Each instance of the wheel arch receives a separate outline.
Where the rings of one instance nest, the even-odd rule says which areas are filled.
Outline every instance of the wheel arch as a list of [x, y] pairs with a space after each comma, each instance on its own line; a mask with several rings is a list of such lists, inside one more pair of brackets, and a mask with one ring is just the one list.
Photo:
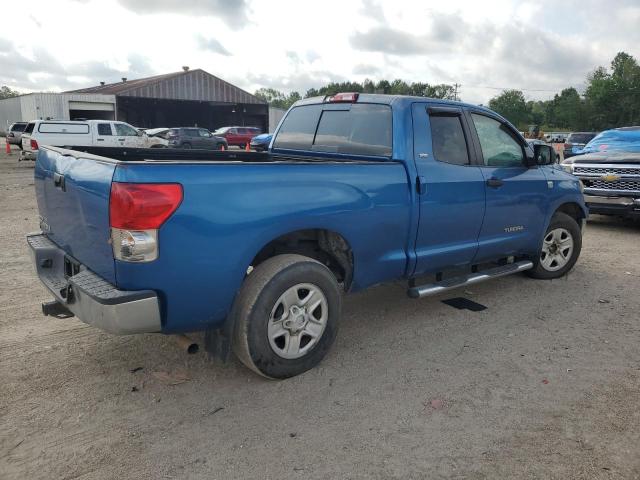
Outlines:
[[576, 202], [565, 202], [556, 207], [553, 213], [552, 218], [557, 212], [561, 212], [568, 215], [576, 221], [578, 225], [582, 228], [582, 221], [587, 217], [586, 213], [582, 207]]
[[345, 291], [349, 291], [353, 278], [354, 266], [353, 251], [350, 244], [344, 236], [332, 230], [321, 228], [310, 228], [292, 231], [278, 236], [265, 243], [260, 247], [251, 260], [250, 267], [255, 267], [271, 257], [282, 254], [291, 253], [303, 255], [317, 260], [329, 268], [343, 285]]

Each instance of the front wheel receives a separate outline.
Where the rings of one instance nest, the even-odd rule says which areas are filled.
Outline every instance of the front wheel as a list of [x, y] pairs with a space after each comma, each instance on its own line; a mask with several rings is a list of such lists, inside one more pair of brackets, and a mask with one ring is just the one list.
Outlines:
[[300, 374], [314, 367], [324, 358], [336, 337], [341, 310], [341, 295], [335, 276], [326, 266], [311, 258], [293, 254], [286, 254], [273, 257], [258, 265], [247, 277], [234, 305], [230, 320], [234, 322], [234, 350], [239, 359], [248, 367], [264, 377], [282, 379]]
[[526, 272], [532, 277], [540, 279], [552, 279], [561, 277], [567, 273], [574, 266], [581, 252], [582, 240], [582, 232], [575, 219], [561, 212], [558, 212], [554, 214], [543, 239], [540, 253], [537, 259], [534, 263], [534, 268]]

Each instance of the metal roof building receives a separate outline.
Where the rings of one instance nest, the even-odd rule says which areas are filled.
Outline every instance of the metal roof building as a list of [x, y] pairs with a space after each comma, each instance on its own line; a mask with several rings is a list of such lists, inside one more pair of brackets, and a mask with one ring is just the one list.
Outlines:
[[115, 118], [129, 123], [137, 127], [201, 126], [213, 130], [224, 125], [242, 125], [259, 127], [264, 131], [269, 130], [269, 116], [267, 103], [247, 92], [201, 69], [191, 70], [184, 66], [182, 71], [139, 79], [130, 80], [123, 78], [121, 82], [107, 84], [66, 92], [68, 94], [75, 94], [115, 96]]

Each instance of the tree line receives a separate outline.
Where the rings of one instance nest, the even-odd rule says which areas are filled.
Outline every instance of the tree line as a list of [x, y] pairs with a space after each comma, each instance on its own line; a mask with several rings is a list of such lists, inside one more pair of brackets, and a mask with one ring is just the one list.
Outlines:
[[[625, 52], [619, 52], [612, 61], [609, 68], [598, 67], [586, 77], [586, 88], [581, 95], [573, 86], [563, 89], [550, 100], [527, 100], [521, 90], [506, 90], [490, 100], [487, 106], [502, 115], [523, 131], [530, 125], [539, 125], [546, 130], [553, 129], [575, 131], [596, 131], [623, 126], [640, 125], [640, 66], [633, 56]], [[333, 82], [318, 89], [312, 88], [305, 93], [304, 98], [321, 95], [330, 95], [340, 92], [378, 93], [421, 96], [442, 99], [458, 99], [456, 85], [417, 82], [411, 83], [398, 79], [392, 81], [382, 80], [377, 82], [367, 79], [362, 82]], [[287, 94], [271, 88], [261, 88], [254, 93], [274, 107], [286, 109], [304, 96], [295, 91]]]
[[[383, 94], [408, 95], [454, 100], [458, 97], [455, 85], [439, 84], [430, 84], [422, 82], [408, 83], [400, 79], [391, 81], [383, 80], [376, 82], [366, 78], [362, 83], [349, 81], [341, 82], [332, 82], [318, 89], [312, 88], [306, 91], [304, 98], [319, 96], [333, 95], [340, 92], [376, 93]], [[299, 92], [293, 91], [289, 95], [272, 88], [261, 88], [254, 92], [256, 96], [269, 103], [272, 107], [287, 109], [295, 102], [303, 98]]]

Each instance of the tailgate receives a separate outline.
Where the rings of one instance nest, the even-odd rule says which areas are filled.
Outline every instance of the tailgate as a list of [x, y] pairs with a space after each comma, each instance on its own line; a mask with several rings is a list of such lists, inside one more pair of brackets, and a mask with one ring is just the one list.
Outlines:
[[109, 282], [115, 285], [115, 270], [112, 249], [110, 243], [109, 208], [109, 198], [112, 178], [116, 164], [92, 155], [55, 148], [41, 148], [38, 154], [35, 169], [35, 186], [42, 231], [70, 256]]

